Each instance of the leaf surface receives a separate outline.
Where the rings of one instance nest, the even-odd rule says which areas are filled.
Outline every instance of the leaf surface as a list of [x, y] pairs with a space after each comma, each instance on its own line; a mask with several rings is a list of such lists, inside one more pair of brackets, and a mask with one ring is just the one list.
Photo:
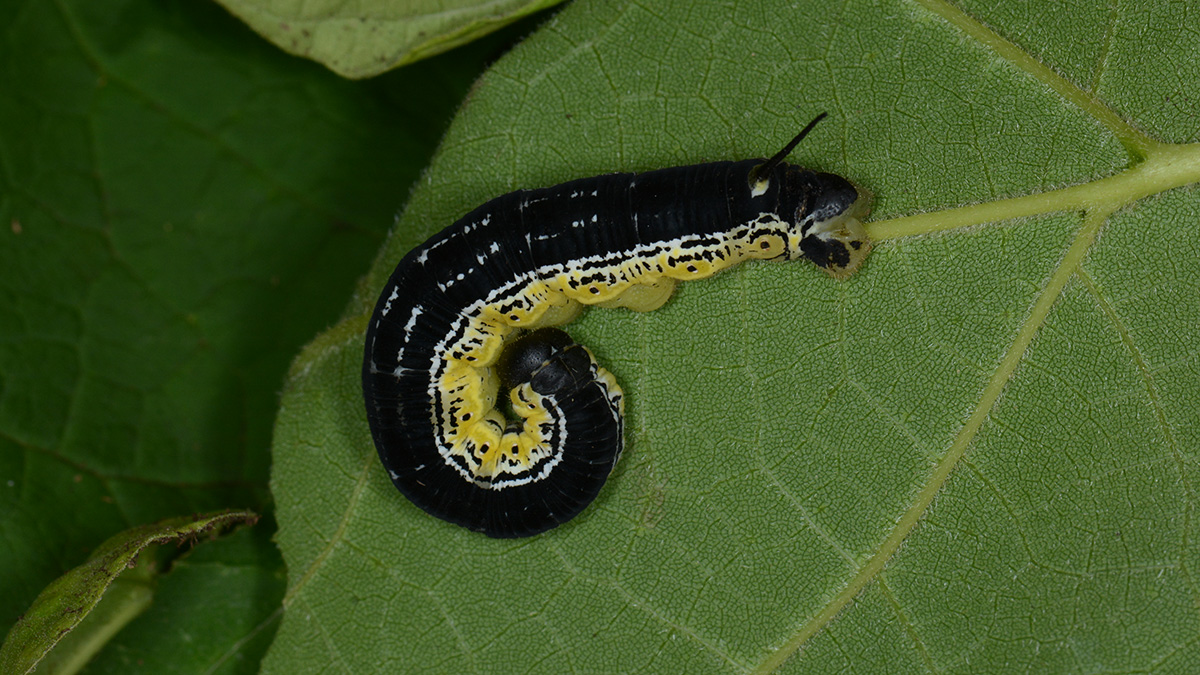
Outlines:
[[[283, 624], [264, 665], [267, 673], [311, 669], [456, 672], [1184, 671], [1197, 661], [1196, 488], [1200, 408], [1200, 249], [1196, 241], [1200, 147], [1196, 145], [1197, 17], [1175, 4], [1060, 10], [1050, 3], [954, 5], [931, 1], [833, 5], [674, 3], [662, 9], [615, 2], [575, 3], [496, 66], [474, 91], [343, 321], [314, 342], [294, 364], [276, 431], [272, 484], [290, 581]], [[626, 455], [593, 506], [572, 522], [531, 540], [493, 541], [425, 515], [394, 491], [372, 448], [359, 391], [362, 336], [375, 294], [403, 252], [492, 196], [601, 173], [769, 155], [817, 112], [832, 113], [791, 160], [848, 177], [876, 193], [875, 252], [857, 277], [836, 283], [805, 264], [749, 264], [705, 282], [684, 285], [667, 307], [651, 313], [593, 310], [568, 330], [616, 374], [629, 396]]]

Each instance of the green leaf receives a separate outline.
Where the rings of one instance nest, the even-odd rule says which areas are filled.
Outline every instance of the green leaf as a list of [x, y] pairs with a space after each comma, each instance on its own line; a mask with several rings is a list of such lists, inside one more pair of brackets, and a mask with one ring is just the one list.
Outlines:
[[74, 673], [119, 630], [149, 605], [153, 597], [156, 572], [151, 558], [138, 559], [148, 547], [170, 543], [182, 544], [241, 523], [253, 524], [259, 517], [250, 511], [229, 511], [220, 513], [171, 519], [127, 530], [105, 541], [84, 564], [71, 570], [48, 586], [9, 632], [0, 651], [0, 671], [21, 675], [32, 671], [42, 661], [43, 672]]
[[[734, 4], [577, 2], [496, 65], [475, 89], [342, 322], [309, 346], [293, 366], [276, 431], [272, 480], [289, 580], [284, 621], [263, 666], [266, 672], [309, 670], [436, 672], [1009, 672], [1186, 671], [1199, 660], [1196, 512], [1200, 423], [1200, 272], [1197, 109], [1199, 15], [1172, 3], [1061, 8], [1055, 3], [790, 3], [779, 1]], [[493, 541], [426, 515], [395, 492], [374, 453], [358, 389], [363, 330], [377, 290], [404, 251], [484, 201], [507, 191], [608, 172], [770, 155], [818, 111], [832, 114], [791, 157], [794, 162], [844, 175], [876, 193], [875, 251], [857, 277], [836, 283], [806, 264], [751, 263], [702, 283], [684, 284], [666, 308], [645, 314], [594, 309], [568, 330], [614, 371], [628, 395], [627, 453], [594, 504], [571, 523], [529, 540]]]
[[170, 672], [245, 673], [257, 672], [259, 663], [270, 644], [281, 613], [280, 601], [285, 572], [277, 551], [270, 541], [274, 523], [261, 523], [253, 528], [245, 528], [195, 550], [171, 564], [170, 574], [159, 577], [152, 605], [114, 637], [88, 665], [87, 672], [94, 675], [106, 673], [121, 675], [133, 672], [160, 673]]
[[264, 37], [285, 51], [317, 61], [342, 76], [352, 78], [370, 77], [394, 68], [436, 55], [475, 40], [524, 17], [561, 2], [557, 0], [408, 0], [401, 2], [382, 0], [348, 3], [337, 0], [300, 1], [292, 0], [217, 0]]
[[[113, 639], [119, 652], [98, 658], [118, 672], [208, 671], [253, 672], [275, 629], [283, 588], [267, 489], [270, 437], [284, 375], [299, 348], [344, 311], [346, 298], [377, 249], [452, 114], [487, 58], [530, 26], [515, 26], [478, 43], [369, 82], [347, 82], [317, 65], [282, 54], [213, 3], [114, 2], [17, 0], [0, 6], [0, 247], [0, 635], [7, 633], [45, 586], [85, 561], [92, 550], [119, 531], [174, 516], [243, 506], [268, 515], [243, 544], [214, 543], [209, 563], [190, 561], [160, 585], [154, 606]], [[214, 581], [241, 594], [203, 602]]]

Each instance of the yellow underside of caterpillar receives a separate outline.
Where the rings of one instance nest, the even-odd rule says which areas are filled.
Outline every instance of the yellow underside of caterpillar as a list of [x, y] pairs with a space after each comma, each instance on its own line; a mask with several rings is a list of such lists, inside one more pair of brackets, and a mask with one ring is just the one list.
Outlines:
[[[485, 306], [472, 318], [463, 338], [446, 353], [458, 356], [448, 359], [438, 386], [443, 411], [455, 411], [439, 421], [444, 439], [479, 478], [488, 479], [519, 473], [538, 463], [553, 451], [547, 438], [552, 419], [539, 396], [525, 383], [509, 393], [513, 410], [522, 420], [520, 432], [506, 431], [509, 423], [495, 405], [500, 381], [493, 368], [507, 339], [514, 331], [562, 325], [576, 318], [584, 306], [623, 307], [636, 311], [654, 311], [669, 299], [679, 281], [702, 279], [748, 259], [771, 259], [784, 255], [788, 243], [783, 233], [763, 233], [751, 241], [731, 240], [703, 248], [678, 247], [653, 257], [632, 257], [602, 269], [566, 269], [550, 278], [534, 280], [500, 302]], [[612, 374], [600, 367], [597, 374], [618, 397], [622, 391]]]

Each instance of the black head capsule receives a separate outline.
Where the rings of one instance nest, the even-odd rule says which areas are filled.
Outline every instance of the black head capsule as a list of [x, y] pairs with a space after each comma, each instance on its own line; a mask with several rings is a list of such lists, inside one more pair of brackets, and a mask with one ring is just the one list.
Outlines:
[[[793, 223], [796, 229], [792, 241], [798, 244], [799, 253], [813, 262], [833, 277], [840, 278], [853, 274], [865, 259], [871, 248], [871, 242], [861, 222], [870, 212], [873, 195], [840, 176], [828, 173], [815, 173], [799, 170], [809, 174], [800, 180], [809, 184], [807, 206], [798, 206]], [[796, 181], [790, 180], [786, 184], [794, 185]]]
[[784, 163], [785, 159], [796, 146], [827, 114], [822, 112], [773, 157], [751, 170], [748, 180], [752, 198], [767, 192], [771, 180], [780, 180], [779, 214], [790, 223], [787, 258], [806, 257], [833, 277], [842, 278], [853, 274], [865, 259], [872, 247], [861, 221], [870, 213], [872, 195], [838, 175], [813, 171]]

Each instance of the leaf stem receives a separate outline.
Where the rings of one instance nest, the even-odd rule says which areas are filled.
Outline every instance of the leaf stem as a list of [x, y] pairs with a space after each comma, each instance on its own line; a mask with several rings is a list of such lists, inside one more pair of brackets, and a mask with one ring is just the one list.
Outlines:
[[875, 241], [918, 235], [1036, 215], [1076, 210], [1111, 212], [1151, 195], [1175, 188], [1200, 182], [1200, 144], [1157, 146], [1145, 160], [1118, 174], [1090, 182], [1047, 192], [873, 222], [866, 225], [870, 238]]

